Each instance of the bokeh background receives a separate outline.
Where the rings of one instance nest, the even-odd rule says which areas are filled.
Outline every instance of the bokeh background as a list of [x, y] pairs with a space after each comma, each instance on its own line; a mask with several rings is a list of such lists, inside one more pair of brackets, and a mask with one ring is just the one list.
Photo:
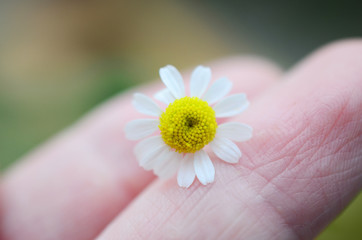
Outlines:
[[[344, 38], [362, 36], [362, 1], [296, 1], [278, 0], [272, 1], [260, 0], [221, 1], [163, 0], [150, 1], [144, 0], [129, 1], [53, 0], [44, 1], [36, 0], [0, 1], [0, 168], [3, 172], [19, 158], [57, 132], [76, 121], [82, 115], [103, 101], [134, 85], [156, 78], [160, 67], [167, 64], [173, 64], [180, 69], [192, 67], [203, 62], [231, 55], [249, 54], [260, 55], [272, 59], [286, 69], [313, 50], [329, 42]], [[362, 239], [362, 198], [361, 194], [350, 207], [319, 236], [318, 239]]]

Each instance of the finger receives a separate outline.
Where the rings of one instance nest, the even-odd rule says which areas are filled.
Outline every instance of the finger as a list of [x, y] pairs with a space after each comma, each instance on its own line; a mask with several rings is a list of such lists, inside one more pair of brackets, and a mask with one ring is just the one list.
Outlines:
[[[138, 117], [130, 104], [130, 94], [126, 94], [111, 101], [98, 109], [86, 118], [25, 159], [5, 176], [3, 182], [3, 232], [6, 239], [90, 239], [97, 235], [112, 218], [118, 213], [146, 186], [151, 182], [154, 177], [150, 172], [146, 172], [138, 166], [132, 152], [135, 143], [125, 140], [123, 130], [125, 123]], [[266, 61], [246, 58], [241, 59], [235, 58], [212, 64], [215, 79], [222, 76], [227, 76], [234, 82], [237, 88], [249, 94], [251, 98], [259, 93], [269, 86], [279, 78], [281, 72], [276, 67]], [[149, 95], [160, 89], [160, 85], [152, 85]]]
[[287, 80], [269, 91], [252, 103], [251, 108], [238, 120], [252, 124], [254, 131], [254, 138], [250, 141], [239, 145], [244, 154], [238, 165], [228, 165], [215, 160], [216, 178], [215, 183], [205, 186], [196, 183], [189, 189], [179, 189], [174, 181], [156, 181], [107, 227], [99, 239], [254, 239], [311, 239], [343, 209], [362, 187], [362, 121], [360, 117], [362, 113], [362, 99], [360, 94], [362, 81], [362, 43], [358, 41], [349, 41], [324, 48], [302, 63], [296, 69], [286, 76]]

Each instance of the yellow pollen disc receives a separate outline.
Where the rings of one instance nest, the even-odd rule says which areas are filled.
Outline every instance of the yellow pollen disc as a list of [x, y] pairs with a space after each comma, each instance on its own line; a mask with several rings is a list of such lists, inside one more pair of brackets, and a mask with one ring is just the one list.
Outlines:
[[217, 126], [214, 110], [209, 106], [207, 102], [195, 97], [183, 97], [185, 98], [178, 99], [171, 103], [161, 115], [159, 128], [164, 142], [179, 153], [193, 153], [201, 149], [211, 141], [212, 141], [215, 135]]

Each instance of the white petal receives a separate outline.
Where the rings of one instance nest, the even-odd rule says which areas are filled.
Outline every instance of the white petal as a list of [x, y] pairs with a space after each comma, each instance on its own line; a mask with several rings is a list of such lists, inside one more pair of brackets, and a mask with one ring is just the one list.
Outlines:
[[199, 66], [195, 68], [195, 69], [192, 73], [190, 83], [190, 96], [193, 97], [198, 97], [200, 98], [207, 88], [208, 85], [211, 79], [211, 72], [210, 68], [202, 66]]
[[181, 163], [180, 167], [178, 171], [177, 180], [179, 186], [182, 187], [188, 188], [193, 182], [195, 178], [194, 163], [194, 154], [189, 153], [184, 156], [184, 158]]
[[160, 77], [163, 82], [165, 85], [171, 92], [176, 99], [177, 99], [181, 98], [185, 96], [185, 90], [183, 80], [181, 75], [179, 72], [175, 67], [171, 65], [167, 65], [159, 70]]
[[215, 112], [215, 116], [220, 118], [223, 117], [230, 117], [238, 114], [245, 110], [249, 105], [249, 103], [245, 94], [237, 94], [226, 97], [222, 100], [216, 104], [213, 108]]
[[159, 165], [164, 159], [164, 157], [163, 152], [169, 148], [166, 145], [160, 148], [156, 149], [155, 149], [147, 156], [140, 161], [140, 166], [144, 168], [146, 170], [150, 170], [155, 169], [155, 167]]
[[133, 140], [137, 140], [148, 136], [155, 132], [158, 129], [159, 121], [158, 119], [136, 119], [126, 124], [125, 129], [125, 134], [128, 139]]
[[217, 80], [216, 80], [207, 91], [203, 97], [201, 98], [206, 101], [210, 104], [212, 104], [216, 102], [225, 96], [229, 93], [232, 87], [232, 83], [226, 78], [221, 78]]
[[245, 141], [249, 140], [252, 136], [252, 129], [253, 128], [248, 125], [242, 123], [236, 122], [230, 122], [219, 125], [217, 129], [217, 136], [220, 137], [224, 137], [230, 139], [234, 141]]
[[147, 170], [151, 169], [161, 152], [168, 147], [164, 142], [161, 136], [154, 136], [143, 140], [137, 144], [135, 148], [134, 147], [134, 152], [139, 163], [139, 164]]
[[154, 98], [166, 104], [167, 105], [168, 105], [174, 101], [175, 99], [175, 98], [172, 94], [168, 88], [166, 88], [158, 92], [154, 95]]
[[135, 109], [139, 111], [141, 113], [152, 116], [160, 116], [162, 112], [162, 111], [158, 105], [150, 98], [144, 94], [136, 93], [135, 92], [132, 103], [134, 105]]
[[210, 144], [211, 147], [216, 156], [228, 163], [236, 163], [240, 160], [241, 154], [240, 150], [237, 145], [227, 138], [215, 137], [215, 138]]
[[201, 150], [194, 153], [194, 167], [196, 175], [201, 183], [205, 185], [214, 181], [215, 171], [213, 164], [210, 159], [206, 152], [203, 150]]
[[157, 164], [154, 167], [154, 173], [159, 177], [162, 179], [167, 179], [173, 176], [177, 171], [179, 167], [182, 157], [182, 155], [178, 153], [173, 151], [169, 148], [168, 148], [163, 151], [159, 157]]

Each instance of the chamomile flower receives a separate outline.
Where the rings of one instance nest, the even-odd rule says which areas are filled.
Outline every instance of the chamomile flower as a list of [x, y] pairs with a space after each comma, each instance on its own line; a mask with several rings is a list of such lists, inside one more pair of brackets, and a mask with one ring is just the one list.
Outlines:
[[[237, 122], [230, 122], [218, 125], [217, 118], [225, 118], [234, 116], [244, 111], [249, 105], [246, 95], [242, 93], [225, 97], [232, 88], [232, 83], [226, 78], [221, 78], [217, 80], [208, 88], [211, 78], [211, 71], [209, 67], [199, 66], [192, 72], [190, 83], [190, 95], [186, 96], [184, 83], [181, 74], [174, 66], [168, 65], [160, 69], [160, 76], [166, 88], [156, 93], [153, 97], [168, 106], [163, 110], [149, 97], [140, 93], [134, 94], [133, 105], [138, 112], [157, 118], [139, 119], [129, 122], [125, 128], [126, 137], [131, 140], [137, 140], [148, 137], [136, 145], [134, 151], [140, 166], [147, 170], [151, 170], [162, 179], [172, 177], [177, 171], [177, 181], [179, 186], [187, 188], [191, 185], [196, 177], [204, 185], [214, 182], [215, 169], [213, 164], [204, 148], [209, 145], [217, 157], [228, 163], [237, 163], [241, 157], [241, 151], [234, 142], [246, 141], [252, 137], [252, 128], [245, 124]], [[156, 132], [160, 134], [149, 137]]]

